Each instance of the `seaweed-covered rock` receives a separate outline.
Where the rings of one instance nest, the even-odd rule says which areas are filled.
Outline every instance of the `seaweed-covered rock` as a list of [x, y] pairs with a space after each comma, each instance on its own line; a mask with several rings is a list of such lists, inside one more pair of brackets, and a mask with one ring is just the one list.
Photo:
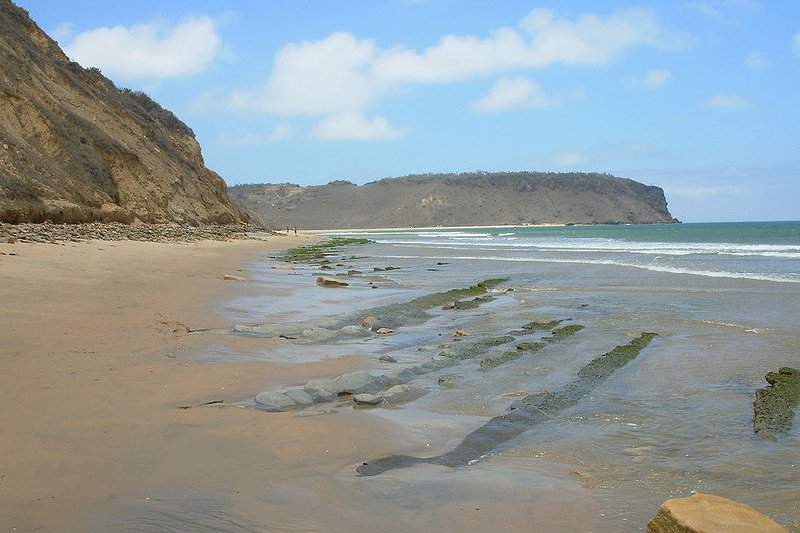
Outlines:
[[528, 331], [528, 332], [545, 331], [551, 330], [557, 327], [563, 320], [551, 320], [553, 321], [543, 322], [531, 321], [522, 326], [522, 329]]
[[542, 342], [521, 342], [516, 345], [516, 349], [520, 351], [537, 351], [541, 349], [547, 345]]
[[778, 372], [770, 372], [764, 377], [770, 386], [755, 391], [754, 414], [754, 432], [759, 435], [771, 437], [778, 433], [785, 433], [791, 428], [794, 415], [794, 410], [800, 401], [800, 370], [783, 366]]
[[508, 350], [498, 354], [486, 354], [480, 361], [480, 370], [487, 370], [495, 367], [507, 362], [518, 358], [522, 355], [520, 350], [516, 350], [512, 351]]
[[561, 340], [574, 334], [584, 329], [584, 326], [579, 324], [571, 324], [564, 327], [553, 329], [550, 336], [543, 339], [549, 342], [555, 342]]

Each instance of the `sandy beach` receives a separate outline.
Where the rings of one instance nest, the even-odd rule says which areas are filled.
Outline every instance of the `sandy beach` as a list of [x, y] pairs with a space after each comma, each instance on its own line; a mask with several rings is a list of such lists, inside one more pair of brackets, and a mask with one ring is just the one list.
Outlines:
[[[225, 273], [248, 277], [246, 265], [273, 250], [309, 242], [306, 236], [270, 237], [270, 240], [169, 244], [99, 241], [58, 245], [0, 244], [0, 299], [4, 305], [0, 342], [0, 454], [0, 519], [6, 531], [59, 531], [137, 529], [136, 516], [147, 515], [148, 503], [171, 497], [213, 498], [217, 504], [204, 511], [224, 518], [233, 513], [255, 521], [263, 511], [247, 502], [276, 479], [275, 471], [318, 467], [314, 433], [332, 431], [330, 417], [304, 418], [276, 415], [267, 421], [259, 411], [217, 405], [198, 407], [205, 402], [234, 402], [251, 398], [268, 385], [349, 371], [359, 367], [359, 358], [328, 359], [321, 363], [285, 365], [264, 363], [254, 358], [234, 363], [218, 361], [208, 355], [209, 335], [190, 334], [188, 330], [228, 326], [221, 303], [248, 289], [248, 283], [224, 280]], [[264, 341], [226, 335], [212, 341], [244, 355], [265, 349]], [[353, 420], [350, 432], [365, 444], [374, 440], [363, 416]], [[340, 450], [329, 448], [330, 454], [352, 452], [352, 444], [342, 441]]]

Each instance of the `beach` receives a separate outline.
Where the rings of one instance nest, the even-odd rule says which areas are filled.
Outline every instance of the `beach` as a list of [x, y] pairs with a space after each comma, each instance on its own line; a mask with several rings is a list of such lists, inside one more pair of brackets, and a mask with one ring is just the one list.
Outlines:
[[[797, 283], [756, 279], [702, 276], [567, 258], [521, 256], [525, 237], [503, 227], [494, 233], [372, 236], [375, 243], [345, 246], [322, 260], [285, 262], [279, 250], [316, 241], [304, 236], [273, 236], [264, 241], [177, 243], [104, 242], [0, 245], [0, 272], [4, 312], [0, 433], [4, 460], [0, 474], [0, 515], [10, 531], [146, 531], [188, 528], [197, 531], [501, 530], [639, 531], [666, 498], [707, 491], [748, 503], [794, 530], [799, 526], [797, 428], [773, 442], [752, 434], [752, 395], [766, 372], [797, 363]], [[650, 330], [658, 335], [639, 354], [569, 406], [528, 425], [507, 440], [488, 441], [488, 452], [453, 467], [441, 461], [358, 476], [359, 465], [398, 455], [421, 458], [445, 456], [526, 396], [561, 391], [588, 362]], [[350, 397], [270, 412], [254, 401], [259, 393], [284, 391], [359, 371], [378, 377], [413, 368], [404, 384], [419, 394], [396, 404], [355, 407]], [[451, 299], [472, 303], [456, 308], [431, 297], [497, 277], [498, 283]], [[368, 315], [395, 320], [389, 334], [355, 330]], [[314, 282], [321, 273], [348, 281], [344, 288], [323, 288]], [[522, 341], [541, 347], [502, 359]], [[535, 334], [531, 323], [560, 322]], [[549, 330], [578, 324], [561, 337]]]
[[[266, 424], [257, 410], [196, 408], [203, 403], [223, 400], [231, 403], [252, 397], [266, 385], [358, 368], [358, 359], [332, 359], [304, 365], [282, 365], [260, 361], [255, 357], [227, 364], [208, 352], [208, 338], [188, 333], [189, 329], [228, 326], [221, 303], [247, 290], [247, 283], [223, 280], [225, 274], [248, 276], [239, 270], [273, 250], [310, 242], [307, 237], [276, 237], [263, 241], [247, 240], [177, 244], [96, 241], [61, 245], [2, 244], [0, 252], [0, 277], [3, 311], [0, 407], [0, 448], [4, 458], [0, 475], [0, 515], [5, 531], [67, 531], [148, 529], [146, 520], [137, 526], [136, 518], [147, 513], [146, 503], [161, 498], [207, 498], [235, 508], [271, 483], [271, 472], [306, 456], [304, 442], [316, 442], [315, 433], [330, 431], [325, 422], [281, 417]], [[242, 355], [259, 351], [264, 343], [229, 335], [218, 343]], [[249, 512], [260, 514], [256, 505]]]

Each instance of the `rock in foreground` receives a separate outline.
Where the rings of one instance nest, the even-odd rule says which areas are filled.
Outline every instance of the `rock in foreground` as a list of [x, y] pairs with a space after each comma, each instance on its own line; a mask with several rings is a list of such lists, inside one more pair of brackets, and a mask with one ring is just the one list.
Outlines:
[[657, 513], [647, 526], [648, 533], [788, 533], [787, 530], [772, 520], [749, 506], [722, 497], [706, 494], [696, 494], [692, 497], [671, 499], [662, 504]]

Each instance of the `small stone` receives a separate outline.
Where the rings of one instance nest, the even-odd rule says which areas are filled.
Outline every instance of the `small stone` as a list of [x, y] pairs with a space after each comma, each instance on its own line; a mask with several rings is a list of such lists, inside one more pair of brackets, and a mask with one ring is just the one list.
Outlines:
[[228, 274], [225, 274], [223, 277], [224, 280], [235, 281], [244, 282], [249, 281], [245, 278], [237, 275]]
[[359, 405], [368, 405], [372, 406], [377, 405], [382, 401], [382, 396], [366, 393], [362, 393], [354, 396], [353, 399], [354, 404]]
[[390, 328], [382, 327], [376, 330], [376, 334], [383, 335], [390, 334], [394, 333], [394, 330]]
[[362, 320], [361, 325], [366, 328], [370, 328], [372, 327], [372, 323], [378, 320], [376, 317], [372, 316], [367, 316]]
[[462, 331], [458, 330], [456, 330], [453, 334], [454, 337], [463, 337], [467, 335], [467, 334]]
[[282, 264], [278, 265], [274, 265], [271, 267], [272, 269], [287, 270], [294, 270], [294, 266], [290, 265]]
[[398, 362], [395, 358], [388, 354], [383, 354], [377, 359], [381, 362], [390, 363], [396, 363]]
[[316, 280], [317, 285], [325, 287], [344, 287], [350, 285], [345, 281], [334, 277], [328, 276], [319, 276]]
[[439, 349], [447, 349], [451, 347], [452, 346], [446, 343], [440, 343], [438, 346]]

